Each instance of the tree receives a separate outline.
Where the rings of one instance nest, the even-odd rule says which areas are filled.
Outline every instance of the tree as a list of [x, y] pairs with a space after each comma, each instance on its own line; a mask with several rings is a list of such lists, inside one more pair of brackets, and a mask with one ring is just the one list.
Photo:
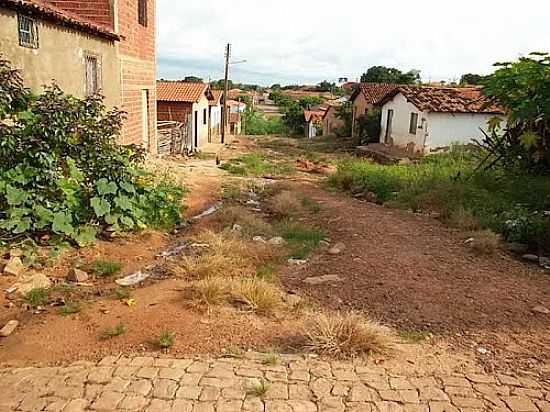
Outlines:
[[284, 108], [283, 122], [288, 129], [298, 135], [303, 135], [305, 132], [305, 128], [304, 109], [298, 102], [293, 102]]
[[338, 134], [342, 136], [350, 136], [352, 128], [353, 120], [353, 105], [351, 101], [346, 101], [341, 106], [336, 109], [336, 116], [344, 122], [343, 129], [338, 131]]
[[478, 144], [488, 152], [489, 167], [498, 164], [532, 174], [550, 174], [550, 54], [537, 52], [513, 62], [498, 63], [494, 65], [499, 68], [485, 81], [484, 93], [494, 102], [506, 109], [508, 118], [505, 127], [500, 130], [500, 122], [495, 120], [490, 122], [490, 133], [486, 133], [484, 139]]
[[304, 96], [306, 97], [302, 97], [298, 100], [298, 104], [304, 109], [305, 109], [320, 105], [323, 101], [320, 97], [314, 96]]
[[487, 78], [489, 76], [485, 76], [477, 74], [468, 73], [461, 76], [460, 83], [462, 85], [482, 85]]
[[323, 92], [329, 92], [333, 90], [336, 86], [335, 83], [332, 83], [326, 80], [325, 80], [321, 82], [320, 82], [317, 87], [317, 90]]
[[271, 87], [272, 90], [275, 91], [276, 91], [281, 89], [281, 85], [277, 83], [278, 84], [273, 84]]
[[184, 82], [197, 83], [202, 83], [203, 81], [203, 79], [199, 77], [195, 76], [186, 76], [183, 80]]
[[361, 82], [389, 83], [406, 84], [412, 84], [420, 82], [420, 71], [416, 70], [411, 70], [405, 73], [404, 73], [398, 69], [384, 66], [372, 66], [361, 77]]

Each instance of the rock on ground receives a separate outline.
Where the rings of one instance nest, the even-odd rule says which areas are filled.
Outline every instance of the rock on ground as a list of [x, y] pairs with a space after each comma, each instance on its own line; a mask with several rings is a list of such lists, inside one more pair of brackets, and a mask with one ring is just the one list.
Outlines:
[[0, 336], [2, 337], [6, 337], [12, 334], [19, 324], [20, 323], [16, 320], [11, 320], [1, 329], [0, 330]]

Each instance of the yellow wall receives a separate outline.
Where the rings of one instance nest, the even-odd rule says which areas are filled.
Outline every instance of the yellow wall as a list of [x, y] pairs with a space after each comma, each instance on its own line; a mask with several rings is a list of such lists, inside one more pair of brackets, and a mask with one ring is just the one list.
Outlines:
[[79, 97], [85, 97], [85, 52], [100, 56], [101, 66], [101, 86], [107, 107], [120, 106], [120, 66], [118, 62], [116, 47], [111, 41], [90, 35], [68, 28], [51, 24], [45, 21], [35, 19], [38, 26], [39, 40], [39, 49], [33, 49], [19, 46], [17, 13], [9, 10], [0, 9], [0, 53], [16, 68], [22, 69], [25, 85], [37, 92], [41, 91], [43, 85], [50, 85], [53, 78], [64, 92]]

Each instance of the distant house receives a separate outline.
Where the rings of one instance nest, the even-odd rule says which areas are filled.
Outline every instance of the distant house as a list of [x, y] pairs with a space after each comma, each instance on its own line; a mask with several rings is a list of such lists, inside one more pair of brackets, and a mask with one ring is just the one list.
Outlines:
[[155, 0], [0, 0], [0, 54], [16, 68], [21, 70], [25, 86], [37, 92], [54, 80], [64, 92], [81, 98], [102, 93], [108, 107], [119, 107], [126, 113], [120, 138], [120, 144], [137, 144], [152, 152], [157, 151], [156, 134], [155, 90], [156, 74]]
[[344, 120], [337, 116], [338, 109], [341, 107], [341, 104], [331, 104], [324, 113], [322, 120], [323, 130], [323, 136], [334, 135], [337, 131], [345, 126]]
[[223, 91], [217, 90], [211, 90], [209, 97], [209, 142], [218, 142], [218, 137], [221, 133], [222, 101]]
[[353, 106], [352, 119], [352, 134], [356, 133], [358, 122], [360, 117], [365, 115], [373, 108], [379, 106], [381, 101], [399, 86], [394, 84], [378, 83], [359, 83], [350, 98]]
[[209, 136], [209, 117], [210, 101], [212, 94], [207, 83], [196, 83], [177, 81], [167, 81], [163, 80], [157, 82], [157, 117], [159, 121], [175, 121], [185, 123], [191, 120], [192, 145], [192, 149], [199, 149], [208, 142]]
[[242, 133], [242, 117], [240, 113], [229, 113], [229, 131], [232, 136], [239, 135]]
[[245, 103], [234, 100], [230, 100], [228, 99], [227, 101], [227, 105], [230, 113], [244, 113], [246, 110], [247, 106]]
[[325, 112], [322, 110], [304, 110], [305, 128], [305, 134], [306, 138], [313, 138], [319, 135], [322, 130], [322, 126], [323, 118]]
[[482, 135], [480, 129], [486, 130], [490, 119], [503, 114], [503, 110], [491, 103], [484, 97], [479, 88], [412, 87], [400, 87], [395, 89], [381, 101], [382, 113], [380, 142], [404, 148], [411, 152], [420, 153], [425, 153], [449, 146], [453, 143], [468, 143]]

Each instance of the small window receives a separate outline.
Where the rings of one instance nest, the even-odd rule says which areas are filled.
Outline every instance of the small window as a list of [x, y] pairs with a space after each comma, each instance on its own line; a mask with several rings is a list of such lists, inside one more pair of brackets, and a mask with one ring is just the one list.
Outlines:
[[86, 73], [86, 95], [91, 96], [99, 94], [101, 89], [100, 64], [98, 56], [92, 55], [86, 55], [85, 59]]
[[147, 0], [138, 0], [138, 23], [144, 26], [147, 26]]
[[203, 112], [203, 124], [206, 125], [207, 125], [207, 109], [204, 109]]
[[409, 133], [412, 134], [416, 135], [418, 124], [418, 114], [416, 113], [411, 113], [410, 120], [410, 124]]
[[18, 22], [19, 42], [20, 46], [24, 47], [33, 48], [38, 48], [39, 44], [38, 29], [35, 21], [27, 16], [18, 15]]

